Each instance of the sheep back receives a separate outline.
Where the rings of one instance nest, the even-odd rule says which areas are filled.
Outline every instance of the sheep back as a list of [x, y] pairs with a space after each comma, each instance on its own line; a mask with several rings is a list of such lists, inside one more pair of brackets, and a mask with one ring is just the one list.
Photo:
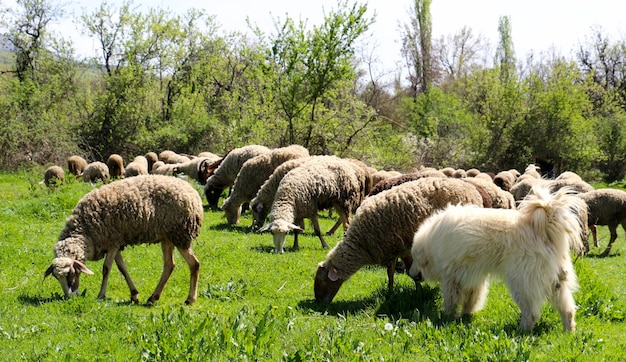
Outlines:
[[103, 259], [107, 250], [144, 243], [157, 243], [167, 239], [178, 248], [188, 249], [199, 233], [203, 218], [202, 201], [197, 191], [186, 181], [171, 177], [156, 175], [142, 175], [124, 179], [101, 187], [90, 192], [80, 199], [67, 220], [55, 247], [55, 257], [70, 256], [79, 261]]
[[44, 184], [49, 187], [54, 186], [58, 184], [64, 184], [65, 180], [64, 170], [59, 166], [55, 165], [47, 168], [44, 174]]
[[77, 177], [81, 175], [87, 165], [87, 161], [83, 158], [79, 156], [75, 155], [71, 156], [67, 159], [67, 161], [68, 169], [70, 173]]
[[118, 154], [111, 154], [107, 160], [107, 165], [109, 169], [109, 174], [112, 179], [123, 178], [125, 173], [123, 158]]
[[97, 161], [88, 164], [84, 170], [82, 176], [83, 182], [96, 182], [100, 180], [104, 183], [108, 183], [110, 178], [109, 168], [106, 164], [102, 162]]

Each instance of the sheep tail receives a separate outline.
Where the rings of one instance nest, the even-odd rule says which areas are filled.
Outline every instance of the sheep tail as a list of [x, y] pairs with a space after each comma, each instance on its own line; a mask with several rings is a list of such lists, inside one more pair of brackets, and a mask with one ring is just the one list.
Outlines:
[[545, 235], [545, 242], [558, 250], [561, 256], [569, 249], [579, 253], [584, 249], [582, 234], [584, 229], [583, 220], [586, 220], [587, 213], [585, 202], [575, 196], [575, 191], [568, 187], [564, 187], [551, 194], [549, 188], [542, 186], [534, 186], [531, 193], [519, 204], [518, 209], [523, 216], [527, 217], [536, 235]]

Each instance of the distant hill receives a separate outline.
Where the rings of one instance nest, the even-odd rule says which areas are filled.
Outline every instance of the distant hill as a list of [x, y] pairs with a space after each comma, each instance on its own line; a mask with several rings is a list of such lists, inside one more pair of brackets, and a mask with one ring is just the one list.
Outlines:
[[10, 52], [14, 51], [14, 47], [13, 46], [4, 35], [0, 34], [0, 51], [3, 51]]

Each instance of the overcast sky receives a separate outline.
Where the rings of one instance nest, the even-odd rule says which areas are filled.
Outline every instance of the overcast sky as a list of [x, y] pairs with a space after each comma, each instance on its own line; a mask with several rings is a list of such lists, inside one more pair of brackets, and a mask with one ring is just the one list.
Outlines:
[[[564, 56], [572, 56], [576, 46], [592, 34], [591, 27], [598, 26], [615, 41], [626, 35], [622, 0], [597, 0], [591, 1], [569, 0], [432, 0], [431, 9], [434, 38], [455, 34], [464, 26], [468, 26], [476, 34], [481, 34], [494, 44], [498, 41], [497, 27], [500, 16], [507, 15], [511, 17], [512, 33], [516, 54], [520, 59], [532, 51], [536, 53], [548, 50], [553, 47]], [[142, 9], [161, 8], [182, 14], [190, 7], [205, 9], [209, 14], [214, 14], [224, 30], [249, 31], [245, 21], [248, 17], [266, 32], [274, 32], [273, 18], [284, 20], [287, 13], [291, 18], [307, 20], [309, 24], [321, 24], [324, 10], [328, 12], [336, 8], [337, 0], [153, 0], [135, 1]], [[400, 59], [399, 24], [408, 22], [412, 0], [360, 0], [367, 3], [370, 16], [376, 14], [376, 22], [372, 27], [370, 45], [376, 44], [375, 54], [386, 67], [392, 68]], [[59, 26], [64, 36], [69, 36], [74, 40], [76, 49], [83, 53], [89, 53], [93, 46], [93, 41], [80, 37], [77, 27], [68, 20]], [[67, 11], [78, 15], [85, 11], [91, 13], [101, 2], [96, 0], [75, 0], [67, 4]], [[16, 0], [0, 0], [4, 6], [14, 4]], [[123, 0], [108, 0], [109, 4], [119, 6]]]

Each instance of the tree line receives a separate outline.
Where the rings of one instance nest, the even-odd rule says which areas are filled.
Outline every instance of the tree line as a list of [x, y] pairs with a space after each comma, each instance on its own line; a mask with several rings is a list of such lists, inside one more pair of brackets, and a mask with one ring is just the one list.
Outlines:
[[515, 53], [509, 16], [497, 18], [499, 38], [495, 46], [466, 27], [449, 36], [433, 39], [429, 0], [414, 0], [406, 22], [400, 30], [402, 69], [394, 70], [395, 77], [384, 77], [372, 71], [375, 60], [363, 55], [361, 42], [375, 19], [364, 3], [339, 0], [320, 24], [311, 25], [288, 17], [276, 20], [273, 32], [265, 32], [250, 21], [248, 34], [222, 32], [215, 18], [199, 8], [177, 15], [158, 8], [140, 12], [130, 0], [117, 7], [105, 2], [75, 19], [81, 30], [98, 45], [98, 57], [80, 60], [71, 42], [50, 31], [50, 23], [64, 16], [63, 6], [50, 0], [17, 0], [17, 8], [4, 8], [0, 27], [11, 48], [10, 62], [0, 69], [0, 169], [11, 170], [34, 161], [39, 164], [60, 163], [70, 154], [78, 154], [99, 161], [116, 152], [128, 159], [147, 152], [167, 149], [193, 154], [205, 151], [224, 153], [232, 148], [254, 143], [275, 147], [296, 143], [307, 147], [312, 154], [333, 154], [361, 159], [375, 167], [409, 172], [420, 166], [476, 168], [489, 172], [512, 168], [523, 169], [537, 157], [554, 163], [558, 171], [572, 170], [588, 177], [610, 181], [623, 179], [626, 171], [626, 43], [609, 39], [600, 28], [590, 30], [590, 34], [572, 59], [550, 51], [518, 58]]

